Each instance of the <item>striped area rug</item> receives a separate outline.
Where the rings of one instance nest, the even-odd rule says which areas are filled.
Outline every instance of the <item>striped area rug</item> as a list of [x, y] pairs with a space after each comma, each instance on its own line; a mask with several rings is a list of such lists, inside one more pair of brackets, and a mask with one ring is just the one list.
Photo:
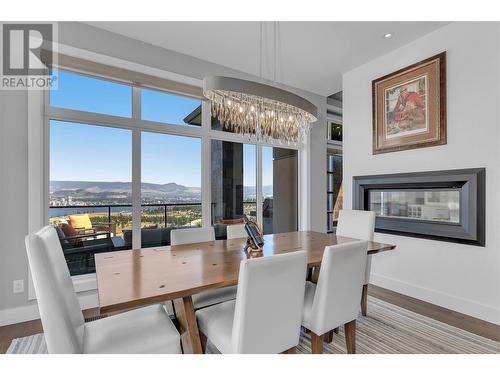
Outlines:
[[[401, 308], [375, 298], [369, 297], [368, 312], [368, 317], [359, 316], [357, 323], [356, 338], [357, 353], [362, 354], [482, 354], [500, 354], [500, 343], [462, 330]], [[48, 353], [42, 333], [13, 340], [7, 352], [11, 354], [39, 354]], [[342, 327], [338, 334], [334, 334], [333, 343], [324, 345], [324, 353], [333, 354], [341, 354], [346, 352], [344, 335]], [[308, 334], [302, 333], [296, 353], [310, 353], [310, 338]], [[218, 353], [217, 349], [209, 343], [207, 353]]]
[[6, 354], [46, 354], [47, 350], [46, 343], [44, 339], [43, 333], [14, 339], [8, 349]]
[[[356, 338], [356, 349], [358, 354], [500, 354], [500, 342], [495, 341], [457, 328], [388, 303], [381, 300], [369, 297], [368, 310], [368, 317], [360, 316], [357, 321]], [[341, 327], [338, 334], [334, 334], [333, 343], [324, 345], [324, 353], [346, 353], [345, 339], [343, 329]], [[302, 334], [297, 351], [303, 353], [310, 353], [310, 335]]]

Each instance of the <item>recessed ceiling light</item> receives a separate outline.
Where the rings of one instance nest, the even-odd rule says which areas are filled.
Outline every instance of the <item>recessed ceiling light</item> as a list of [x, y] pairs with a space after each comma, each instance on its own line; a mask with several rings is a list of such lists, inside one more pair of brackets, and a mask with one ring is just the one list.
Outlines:
[[382, 36], [386, 39], [388, 39], [392, 37], [393, 35], [393, 33], [387, 33]]

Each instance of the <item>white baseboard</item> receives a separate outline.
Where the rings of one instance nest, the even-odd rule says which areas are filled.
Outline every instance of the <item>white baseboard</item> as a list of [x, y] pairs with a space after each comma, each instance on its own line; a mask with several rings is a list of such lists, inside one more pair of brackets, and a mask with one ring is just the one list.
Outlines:
[[458, 312], [478, 318], [495, 324], [500, 325], [500, 309], [479, 303], [475, 301], [448, 294], [438, 291], [421, 287], [407, 282], [372, 273], [370, 277], [370, 284], [378, 286], [415, 298]]
[[[37, 302], [33, 300], [30, 304], [18, 307], [8, 309], [0, 310], [0, 327], [2, 326], [24, 322], [34, 320], [40, 318]], [[82, 310], [93, 308], [98, 306], [98, 297], [96, 292], [86, 292], [78, 295], [78, 299]]]
[[0, 326], [2, 326], [24, 322], [34, 320], [40, 317], [36, 302], [28, 305], [12, 308], [8, 309], [0, 310]]

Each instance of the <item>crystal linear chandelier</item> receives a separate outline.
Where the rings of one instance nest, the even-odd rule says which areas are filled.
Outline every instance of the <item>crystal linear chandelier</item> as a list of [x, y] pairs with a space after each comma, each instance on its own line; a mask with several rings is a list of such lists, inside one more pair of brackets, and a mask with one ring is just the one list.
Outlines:
[[[203, 95], [211, 101], [212, 116], [218, 119], [224, 129], [237, 133], [256, 136], [258, 141], [266, 141], [277, 140], [289, 144], [300, 142], [309, 130], [311, 123], [317, 121], [317, 108], [309, 101], [297, 95], [274, 86], [251, 81], [228, 77], [216, 76], [203, 78]], [[261, 25], [261, 51], [262, 49], [262, 23]], [[275, 60], [275, 70], [274, 77], [276, 77], [276, 56]], [[275, 41], [277, 27], [275, 23]]]

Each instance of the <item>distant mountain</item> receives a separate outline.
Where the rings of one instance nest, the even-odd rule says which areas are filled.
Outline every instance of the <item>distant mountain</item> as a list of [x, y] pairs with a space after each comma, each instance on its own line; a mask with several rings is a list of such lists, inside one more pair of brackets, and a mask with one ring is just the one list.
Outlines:
[[[130, 201], [131, 193], [131, 182], [114, 182], [98, 181], [94, 182], [88, 181], [50, 181], [50, 190], [52, 199], [59, 199], [71, 197], [73, 200], [91, 203], [106, 203], [110, 201], [119, 202]], [[174, 183], [161, 184], [143, 183], [142, 186], [142, 198], [150, 201], [159, 200], [166, 200], [174, 202], [179, 201], [201, 201], [201, 189], [198, 187], [188, 187]]]
[[[50, 181], [50, 185], [51, 199], [57, 200], [68, 199], [69, 196], [74, 201], [78, 201], [97, 204], [97, 203], [106, 204], [110, 202], [122, 203], [131, 201], [131, 182], [83, 181]], [[141, 183], [143, 200], [154, 202], [157, 200], [176, 202], [180, 201], [185, 202], [192, 201], [197, 202], [201, 201], [201, 188], [197, 187], [189, 187], [173, 183], [160, 184], [148, 183]], [[244, 200], [254, 200], [256, 195], [256, 188], [252, 186], [246, 186], [244, 189]], [[263, 186], [263, 196], [271, 196], [273, 191], [272, 186]]]
[[114, 190], [125, 191], [131, 189], [131, 182], [105, 182], [83, 181], [50, 181], [49, 187], [51, 191], [67, 190], [77, 190], [81, 189], [86, 190], [93, 190], [110, 191]]
[[[131, 182], [121, 182], [93, 181], [50, 181], [50, 191], [71, 190], [83, 190], [95, 192], [108, 191], [124, 192], [131, 190]], [[161, 184], [147, 183], [142, 183], [141, 185], [143, 190], [159, 191], [164, 192], [169, 192], [181, 190], [191, 190], [196, 189], [200, 192], [200, 188], [194, 187], [188, 187], [174, 183]]]
[[[255, 199], [256, 195], [256, 187], [254, 186], [245, 186], [244, 189], [244, 199], [248, 199], [252, 198]], [[263, 188], [263, 195], [264, 197], [273, 195], [273, 186], [271, 185], [264, 185]]]

